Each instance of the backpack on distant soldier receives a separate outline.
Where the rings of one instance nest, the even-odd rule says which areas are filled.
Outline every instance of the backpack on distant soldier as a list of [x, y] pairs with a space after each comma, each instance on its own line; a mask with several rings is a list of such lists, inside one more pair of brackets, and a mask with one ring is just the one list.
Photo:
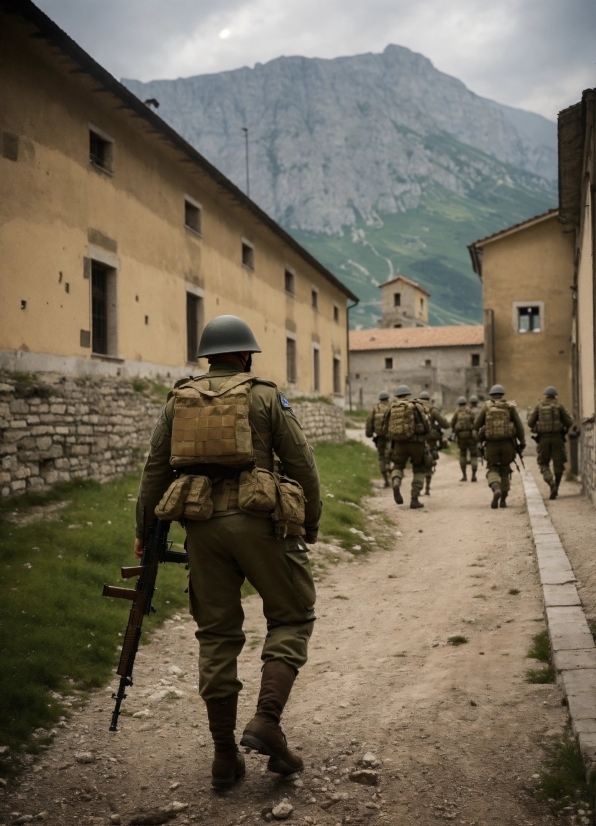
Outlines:
[[385, 436], [385, 423], [387, 412], [389, 408], [389, 402], [385, 401], [376, 405], [374, 409], [373, 424], [373, 429], [376, 434], [381, 436]]
[[486, 415], [484, 427], [484, 434], [486, 439], [495, 441], [500, 440], [510, 439], [515, 436], [516, 430], [510, 414], [512, 404], [504, 400], [492, 401], [487, 402]]
[[539, 415], [535, 427], [536, 433], [559, 433], [563, 429], [563, 425], [561, 417], [561, 405], [555, 398], [551, 400], [544, 400], [539, 403], [538, 408]]
[[457, 410], [457, 417], [454, 429], [456, 433], [472, 432], [475, 419], [474, 413], [472, 409], [466, 406], [467, 407], [462, 407]]
[[415, 436], [427, 434], [431, 428], [429, 420], [422, 404], [416, 400], [403, 399], [393, 403], [387, 415], [387, 434], [393, 441], [411, 441]]

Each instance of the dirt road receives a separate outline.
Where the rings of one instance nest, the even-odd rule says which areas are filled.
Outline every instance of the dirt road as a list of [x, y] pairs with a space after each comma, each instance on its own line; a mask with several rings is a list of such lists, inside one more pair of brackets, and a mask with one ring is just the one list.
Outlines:
[[[516, 475], [508, 510], [491, 511], [486, 482], [460, 483], [457, 461], [443, 456], [424, 510], [414, 511], [395, 505], [390, 491], [380, 490], [370, 506], [394, 518], [392, 546], [360, 561], [338, 563], [319, 585], [318, 614], [309, 663], [300, 675], [284, 719], [289, 742], [301, 750], [307, 769], [296, 781], [279, 780], [265, 771], [265, 758], [248, 754], [246, 779], [225, 795], [215, 795], [208, 786], [211, 749], [203, 705], [196, 690], [196, 645], [190, 619], [175, 617], [140, 653], [135, 684], [127, 701], [120, 733], [109, 734], [110, 690], [102, 690], [57, 730], [56, 739], [15, 790], [3, 793], [4, 823], [11, 823], [21, 815], [41, 815], [52, 825], [127, 823], [142, 809], [155, 809], [176, 802], [184, 804], [174, 822], [222, 825], [264, 822], [271, 807], [286, 797], [294, 808], [289, 822], [312, 824], [377, 823], [423, 826], [444, 820], [464, 825], [553, 823], [547, 804], [538, 802], [525, 789], [535, 784], [546, 740], [562, 731], [567, 718], [557, 686], [527, 684], [524, 671], [537, 663], [526, 658], [532, 636], [545, 628], [540, 591], [520, 481]], [[259, 647], [265, 631], [258, 596], [245, 600], [247, 642], [239, 670], [246, 686], [240, 697], [239, 727], [252, 715], [259, 683]], [[351, 782], [349, 773], [367, 753], [379, 778], [376, 787]], [[460, 634], [469, 641], [454, 647], [447, 639]]]

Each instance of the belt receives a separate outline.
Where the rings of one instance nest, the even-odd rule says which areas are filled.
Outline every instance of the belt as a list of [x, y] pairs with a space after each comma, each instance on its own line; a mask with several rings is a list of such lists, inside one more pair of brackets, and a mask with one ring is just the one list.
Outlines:
[[218, 479], [237, 479], [242, 469], [220, 465], [213, 463], [205, 463], [185, 466], [177, 470], [182, 475], [192, 475], [205, 476], [211, 480]]

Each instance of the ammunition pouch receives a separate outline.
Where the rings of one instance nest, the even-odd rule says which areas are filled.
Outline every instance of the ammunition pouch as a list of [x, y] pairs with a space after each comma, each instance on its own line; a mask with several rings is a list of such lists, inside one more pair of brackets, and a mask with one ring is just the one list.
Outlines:
[[196, 521], [203, 521], [211, 518], [213, 511], [212, 489], [211, 480], [205, 476], [182, 475], [175, 479], [168, 488], [156, 508], [155, 513], [158, 518], [170, 521], [185, 519]]
[[275, 509], [272, 516], [277, 536], [282, 539], [288, 536], [305, 536], [304, 524], [305, 518], [305, 498], [303, 490], [299, 483], [287, 477], [281, 476], [276, 478], [277, 495]]
[[277, 488], [275, 475], [266, 469], [256, 468], [250, 471], [243, 471], [240, 475], [239, 481], [238, 504], [239, 509], [249, 514], [266, 518], [270, 518], [276, 506], [277, 500]]

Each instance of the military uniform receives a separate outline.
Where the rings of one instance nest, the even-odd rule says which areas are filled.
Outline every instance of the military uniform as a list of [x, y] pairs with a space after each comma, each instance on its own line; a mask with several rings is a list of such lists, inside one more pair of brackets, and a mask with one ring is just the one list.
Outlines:
[[[573, 425], [573, 418], [555, 395], [545, 394], [546, 398], [538, 403], [528, 418], [528, 426], [537, 433], [537, 459], [541, 474], [551, 490], [550, 498], [555, 499], [558, 494], [559, 485], [564, 472], [565, 464], [567, 458], [565, 446], [565, 434]], [[551, 460], [553, 464], [554, 476], [550, 469]]]
[[372, 409], [367, 418], [365, 428], [365, 435], [369, 438], [373, 438], [378, 455], [379, 467], [382, 476], [385, 482], [385, 486], [389, 487], [390, 461], [389, 453], [390, 451], [390, 442], [383, 430], [382, 423], [389, 408], [391, 403], [388, 398], [380, 400]]
[[[410, 508], [419, 508], [424, 506], [419, 500], [424, 483], [427, 466], [425, 457], [427, 452], [426, 437], [430, 430], [430, 426], [422, 402], [409, 399], [411, 392], [407, 386], [401, 384], [396, 391], [396, 399], [391, 406], [387, 414], [387, 431], [391, 441], [391, 448], [390, 457], [393, 463], [392, 476], [392, 483], [394, 498], [397, 504], [403, 504], [403, 498], [400, 491], [406, 465], [409, 459], [412, 465], [413, 474]], [[396, 438], [392, 433], [390, 424], [393, 414], [393, 409], [406, 405], [411, 406], [417, 428], [424, 432], [414, 433], [406, 439]]]
[[[498, 397], [487, 400], [474, 423], [474, 429], [479, 435], [482, 440], [486, 440], [485, 449], [485, 456], [487, 464], [487, 481], [489, 486], [493, 491], [493, 500], [490, 507], [506, 507], [506, 501], [510, 487], [511, 465], [515, 460], [517, 453], [515, 439], [518, 439], [520, 450], [525, 449], [525, 430], [515, 404], [511, 402], [507, 402], [501, 397], [505, 394], [503, 389], [503, 393], [489, 393]], [[510, 433], [504, 434], [501, 438], [487, 437], [485, 431], [487, 415], [491, 416], [491, 408], [499, 407], [506, 411], [506, 416]]]
[[422, 399], [423, 406], [431, 427], [430, 431], [426, 436], [426, 444], [427, 448], [425, 456], [425, 482], [426, 484], [425, 493], [430, 496], [430, 488], [432, 477], [435, 471], [442, 443], [442, 436], [441, 429], [446, 429], [450, 426], [448, 420], [442, 415], [437, 407], [430, 400]]
[[471, 406], [466, 404], [459, 406], [451, 420], [451, 427], [456, 437], [459, 450], [459, 461], [462, 471], [462, 481], [467, 481], [466, 469], [468, 464], [470, 464], [472, 472], [471, 480], [475, 483], [478, 466], [479, 451], [478, 446], [478, 438], [473, 426], [478, 412], [475, 412]]

